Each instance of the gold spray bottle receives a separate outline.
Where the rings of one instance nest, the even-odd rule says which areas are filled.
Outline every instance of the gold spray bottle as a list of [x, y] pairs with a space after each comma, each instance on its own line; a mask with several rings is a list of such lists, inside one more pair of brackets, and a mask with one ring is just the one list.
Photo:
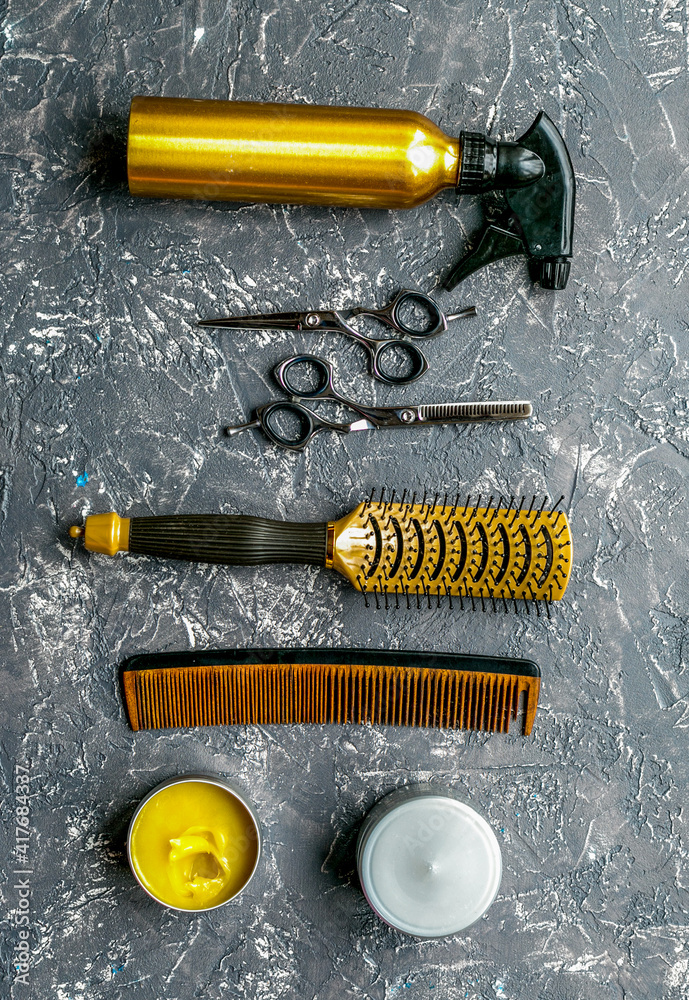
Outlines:
[[232, 101], [216, 101], [136, 96], [131, 103], [128, 139], [128, 178], [131, 193], [137, 196], [350, 206], [390, 209], [415, 207], [449, 186], [464, 194], [503, 189], [511, 211], [498, 228], [486, 228], [478, 249], [456, 267], [445, 283], [450, 288], [474, 269], [499, 258], [524, 253], [538, 263], [537, 279], [546, 287], [564, 287], [568, 275], [574, 207], [574, 177], [562, 138], [552, 122], [542, 112], [527, 133], [516, 142], [495, 142], [480, 133], [462, 131], [457, 139], [447, 135], [430, 120], [414, 111]]
[[[375, 208], [408, 208], [424, 203], [444, 188], [461, 186], [463, 142], [444, 133], [425, 116], [412, 111], [322, 106], [136, 97], [131, 106], [128, 143], [128, 175], [132, 195], [356, 206]], [[526, 149], [519, 158], [517, 182], [530, 183], [542, 174], [544, 166], [537, 155]], [[497, 167], [496, 144], [486, 140], [492, 152], [488, 169]], [[515, 184], [515, 176], [509, 176], [510, 187]]]

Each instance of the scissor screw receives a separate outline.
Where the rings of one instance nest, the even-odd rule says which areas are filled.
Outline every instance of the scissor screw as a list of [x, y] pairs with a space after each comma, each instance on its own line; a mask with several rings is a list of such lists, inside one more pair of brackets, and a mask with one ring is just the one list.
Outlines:
[[315, 313], [310, 313], [305, 316], [305, 322], [307, 326], [312, 327], [316, 327], [319, 322], [319, 316]]
[[405, 409], [400, 414], [400, 418], [404, 423], [408, 423], [412, 422], [415, 418], [414, 410], [409, 409]]

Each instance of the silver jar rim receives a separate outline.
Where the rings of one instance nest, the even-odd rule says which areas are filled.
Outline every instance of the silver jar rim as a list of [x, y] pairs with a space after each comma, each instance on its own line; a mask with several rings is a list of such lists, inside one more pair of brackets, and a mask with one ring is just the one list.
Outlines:
[[[461, 932], [471, 926], [485, 914], [496, 898], [502, 878], [502, 862], [500, 846], [495, 833], [485, 817], [466, 797], [450, 787], [440, 783], [428, 782], [400, 787], [384, 795], [371, 809], [366, 815], [359, 832], [356, 848], [357, 870], [362, 891], [373, 912], [386, 924], [396, 930], [414, 937], [429, 939], [448, 937]], [[490, 888], [490, 894], [482, 910], [469, 922], [453, 929], [444, 930], [439, 933], [420, 933], [416, 930], [410, 930], [408, 926], [402, 926], [403, 920], [398, 925], [382, 913], [366, 883], [365, 869], [365, 856], [366, 848], [375, 830], [386, 817], [400, 806], [417, 798], [438, 798], [454, 800], [475, 816], [481, 825], [493, 850], [496, 869]]]

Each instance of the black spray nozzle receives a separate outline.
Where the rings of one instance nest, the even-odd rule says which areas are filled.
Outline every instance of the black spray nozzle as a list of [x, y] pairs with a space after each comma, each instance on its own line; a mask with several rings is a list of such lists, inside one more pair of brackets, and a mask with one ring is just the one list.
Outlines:
[[462, 157], [458, 188], [461, 193], [480, 193], [492, 190], [528, 186], [542, 177], [545, 171], [544, 163], [537, 154], [515, 143], [494, 142], [481, 133], [462, 132], [460, 136]]
[[494, 261], [523, 253], [528, 257], [532, 279], [548, 289], [564, 289], [569, 276], [574, 216], [575, 179], [572, 165], [563, 138], [548, 116], [542, 111], [527, 132], [515, 143], [496, 143], [477, 133], [462, 133], [462, 161], [458, 186], [460, 192], [473, 193], [502, 189], [509, 208], [501, 217], [486, 227], [475, 250], [462, 259], [445, 279], [444, 288], [451, 289], [476, 270]]

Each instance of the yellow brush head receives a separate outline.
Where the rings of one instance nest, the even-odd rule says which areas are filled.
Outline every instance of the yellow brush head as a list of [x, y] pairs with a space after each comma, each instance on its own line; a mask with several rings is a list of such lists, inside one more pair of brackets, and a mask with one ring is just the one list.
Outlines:
[[567, 518], [563, 511], [549, 511], [533, 505], [528, 509], [492, 505], [492, 496], [487, 506], [467, 504], [460, 505], [367, 501], [332, 526], [332, 556], [328, 562], [366, 594], [390, 594], [416, 600], [455, 596], [507, 608], [510, 601], [558, 601], [564, 594], [571, 573], [571, 536]]

